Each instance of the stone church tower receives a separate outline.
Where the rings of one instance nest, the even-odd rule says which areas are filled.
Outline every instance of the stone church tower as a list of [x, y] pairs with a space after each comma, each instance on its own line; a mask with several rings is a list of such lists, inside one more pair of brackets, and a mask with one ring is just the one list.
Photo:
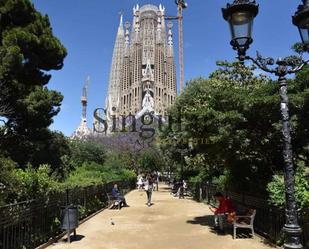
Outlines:
[[176, 78], [176, 69], [174, 59], [174, 53], [172, 27], [171, 23], [165, 24], [165, 8], [161, 6], [147, 5], [142, 6], [141, 8], [137, 5], [133, 10], [133, 22], [131, 26], [128, 22], [123, 26], [122, 15], [120, 22], [114, 48], [109, 83], [108, 96], [106, 100], [107, 119], [109, 120], [112, 115], [118, 116], [132, 114], [138, 118], [145, 113], [150, 113], [165, 116], [168, 108], [174, 102], [177, 95]]

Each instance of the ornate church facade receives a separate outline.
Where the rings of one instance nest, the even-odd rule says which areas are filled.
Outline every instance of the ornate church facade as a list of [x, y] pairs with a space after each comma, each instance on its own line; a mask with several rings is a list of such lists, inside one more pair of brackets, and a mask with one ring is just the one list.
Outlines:
[[112, 116], [119, 117], [122, 115], [133, 115], [138, 118], [146, 113], [165, 116], [168, 108], [173, 104], [177, 95], [176, 76], [176, 69], [174, 59], [174, 51], [172, 27], [171, 23], [166, 24], [165, 19], [165, 9], [163, 6], [145, 5], [141, 7], [137, 6], [133, 10], [133, 21], [131, 26], [127, 21], [123, 26], [123, 16], [121, 18], [114, 47], [108, 90], [108, 95], [106, 101], [106, 116], [109, 121]]

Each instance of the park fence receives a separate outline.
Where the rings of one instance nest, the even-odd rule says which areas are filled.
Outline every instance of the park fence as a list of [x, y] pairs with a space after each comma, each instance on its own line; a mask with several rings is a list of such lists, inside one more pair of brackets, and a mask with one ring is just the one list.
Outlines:
[[[107, 207], [108, 199], [106, 194], [111, 192], [114, 183], [117, 183], [124, 194], [135, 188], [135, 182], [129, 181], [121, 181], [119, 182], [113, 182], [105, 184], [86, 187], [81, 187], [69, 189], [65, 191], [48, 196], [43, 199], [36, 199], [0, 207], [0, 249], [32, 249], [56, 237], [61, 234], [60, 223], [61, 211], [62, 207], [68, 204], [72, 204], [78, 207], [79, 220], [81, 220], [101, 209]], [[66, 203], [68, 199], [70, 203]]]
[[[256, 209], [257, 211], [254, 225], [255, 229], [259, 234], [275, 243], [282, 243], [283, 239], [283, 233], [282, 229], [284, 225], [285, 221], [285, 216], [284, 211], [270, 205], [266, 199], [261, 197], [256, 197], [246, 193], [239, 193], [223, 189], [217, 186], [207, 184], [195, 183], [191, 183], [191, 191], [193, 196], [195, 200], [200, 201], [205, 201], [209, 204], [213, 204], [213, 195], [217, 192], [221, 192], [230, 198], [235, 205], [235, 206], [239, 206]], [[304, 248], [309, 249], [309, 221], [305, 220], [300, 217], [300, 224], [302, 228], [303, 233], [303, 242]]]

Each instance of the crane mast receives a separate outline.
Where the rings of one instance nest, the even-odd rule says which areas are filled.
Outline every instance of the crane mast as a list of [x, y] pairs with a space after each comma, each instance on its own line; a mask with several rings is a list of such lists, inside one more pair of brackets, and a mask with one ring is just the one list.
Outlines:
[[180, 78], [179, 76], [180, 86], [180, 91], [183, 91], [184, 87], [184, 55], [183, 36], [183, 9], [187, 8], [188, 6], [188, 4], [183, 0], [175, 0], [175, 4], [176, 2], [178, 12], [177, 17], [169, 16], [164, 19], [169, 20], [178, 20], [178, 33], [179, 39], [178, 44], [179, 42], [178, 50], [179, 66], [179, 70]]
[[179, 42], [179, 61], [180, 79], [180, 91], [183, 91], [184, 87], [184, 63], [183, 38], [183, 16], [182, 11], [183, 13], [183, 9], [182, 5], [179, 4], [178, 7], [178, 24]]

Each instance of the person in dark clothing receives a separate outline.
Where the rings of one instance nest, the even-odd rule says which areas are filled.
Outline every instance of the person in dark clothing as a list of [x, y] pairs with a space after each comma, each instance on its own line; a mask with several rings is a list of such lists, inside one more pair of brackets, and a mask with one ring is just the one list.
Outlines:
[[159, 183], [159, 179], [158, 174], [157, 172], [153, 172], [152, 177], [153, 178], [154, 190], [158, 191], [159, 189], [159, 185], [158, 187]]
[[120, 201], [123, 206], [128, 207], [127, 203], [126, 202], [126, 198], [125, 200], [124, 196], [122, 196], [118, 188], [118, 185], [116, 184], [114, 184], [114, 186], [112, 190], [112, 196], [118, 200], [119, 201]]

